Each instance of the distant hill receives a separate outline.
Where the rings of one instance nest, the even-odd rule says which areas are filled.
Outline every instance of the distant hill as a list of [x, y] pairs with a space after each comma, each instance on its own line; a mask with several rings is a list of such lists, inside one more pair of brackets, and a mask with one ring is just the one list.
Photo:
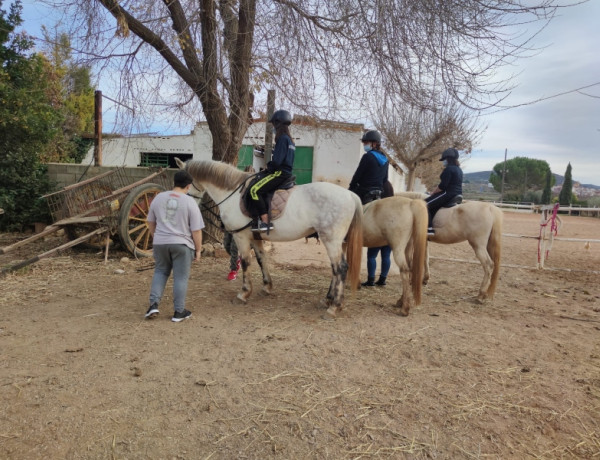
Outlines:
[[[476, 183], [488, 182], [492, 171], [480, 171], [482, 172], [466, 173], [465, 172], [463, 180], [471, 182]], [[561, 185], [564, 181], [564, 176], [556, 174], [553, 174], [555, 178], [555, 185]], [[591, 184], [581, 184], [582, 187], [584, 187], [596, 189], [600, 189], [600, 186]]]

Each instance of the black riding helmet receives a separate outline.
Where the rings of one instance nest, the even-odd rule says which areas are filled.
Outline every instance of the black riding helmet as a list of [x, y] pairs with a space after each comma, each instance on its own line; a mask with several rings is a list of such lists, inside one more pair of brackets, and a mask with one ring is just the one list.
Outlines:
[[269, 122], [273, 124], [274, 125], [282, 124], [283, 125], [290, 125], [292, 122], [292, 116], [289, 111], [283, 110], [278, 110], [273, 113], [273, 114], [269, 120]]
[[364, 134], [361, 139], [362, 142], [372, 142], [381, 143], [382, 138], [380, 133], [378, 131], [374, 130], [370, 130], [365, 133]]
[[452, 158], [456, 160], [459, 158], [459, 153], [457, 149], [453, 148], [449, 148], [445, 150], [444, 150], [439, 161], [442, 161], [447, 158]]

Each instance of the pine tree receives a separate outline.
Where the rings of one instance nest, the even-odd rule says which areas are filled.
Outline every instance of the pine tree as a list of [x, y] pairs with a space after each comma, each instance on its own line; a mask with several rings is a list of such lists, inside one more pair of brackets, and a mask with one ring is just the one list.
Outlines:
[[565, 174], [564, 181], [559, 196], [559, 203], [562, 205], [570, 205], [572, 201], [572, 190], [573, 186], [572, 177], [572, 168], [569, 161]]
[[551, 200], [551, 191], [553, 175], [550, 169], [549, 168], [546, 174], [546, 181], [545, 186], [542, 193], [541, 199], [541, 203], [544, 204], [549, 204]]

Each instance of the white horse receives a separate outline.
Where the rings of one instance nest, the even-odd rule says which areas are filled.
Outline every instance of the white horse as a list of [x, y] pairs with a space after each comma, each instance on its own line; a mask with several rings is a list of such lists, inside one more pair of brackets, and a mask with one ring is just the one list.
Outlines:
[[[493, 204], [479, 201], [469, 201], [449, 208], [442, 208], [436, 212], [432, 223], [435, 235], [429, 236], [428, 240], [435, 243], [444, 244], [452, 244], [467, 241], [473, 249], [477, 258], [483, 267], [484, 273], [477, 300], [482, 303], [487, 299], [492, 299], [496, 288], [500, 267], [503, 215], [501, 210]], [[398, 195], [414, 198], [423, 198], [427, 195], [411, 192], [405, 192]], [[428, 258], [427, 256], [423, 283], [427, 284], [430, 276]]]
[[[261, 233], [262, 239], [272, 241], [293, 241], [317, 232], [326, 249], [332, 268], [332, 280], [325, 301], [328, 315], [334, 316], [343, 306], [344, 284], [347, 274], [353, 291], [359, 286], [362, 251], [362, 206], [358, 196], [342, 187], [327, 182], [317, 182], [294, 187], [290, 192], [286, 206], [282, 214], [274, 222], [274, 229], [267, 234]], [[219, 207], [221, 219], [227, 231], [232, 233], [242, 259], [243, 276], [242, 289], [236, 297], [245, 304], [252, 292], [252, 284], [247, 272], [251, 257], [250, 249], [254, 249], [257, 260], [262, 270], [263, 284], [263, 292], [269, 294], [272, 289], [272, 281], [262, 240], [255, 240], [249, 227], [250, 219], [242, 213], [240, 206], [240, 191], [251, 175], [231, 165], [214, 161], [189, 161], [185, 164], [177, 159], [179, 168], [187, 170], [194, 180], [195, 186], [205, 190]], [[342, 246], [346, 238], [346, 256]]]

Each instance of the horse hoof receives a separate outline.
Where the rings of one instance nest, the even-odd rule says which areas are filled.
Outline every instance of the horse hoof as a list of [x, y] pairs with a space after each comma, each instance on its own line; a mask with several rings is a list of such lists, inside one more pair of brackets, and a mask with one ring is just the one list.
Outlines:
[[398, 311], [398, 315], [400, 316], [407, 317], [409, 314], [409, 309], [402, 308]]
[[271, 295], [271, 291], [267, 289], [263, 288], [262, 290], [261, 288], [260, 294], [263, 296], [269, 296]]
[[335, 317], [330, 315], [331, 314], [326, 313], [326, 314], [321, 315], [321, 319], [328, 322], [332, 322], [336, 320], [336, 318]]
[[482, 297], [480, 296], [476, 298], [476, 302], [480, 304], [484, 304], [486, 301], [486, 297]]
[[234, 300], [235, 303], [240, 304], [245, 304], [247, 303], [247, 299], [241, 294], [238, 294]]
[[[338, 311], [338, 307], [332, 306], [327, 309], [326, 313], [333, 318], [335, 318], [337, 311]], [[339, 308], [340, 311], [342, 309], [340, 308]]]

